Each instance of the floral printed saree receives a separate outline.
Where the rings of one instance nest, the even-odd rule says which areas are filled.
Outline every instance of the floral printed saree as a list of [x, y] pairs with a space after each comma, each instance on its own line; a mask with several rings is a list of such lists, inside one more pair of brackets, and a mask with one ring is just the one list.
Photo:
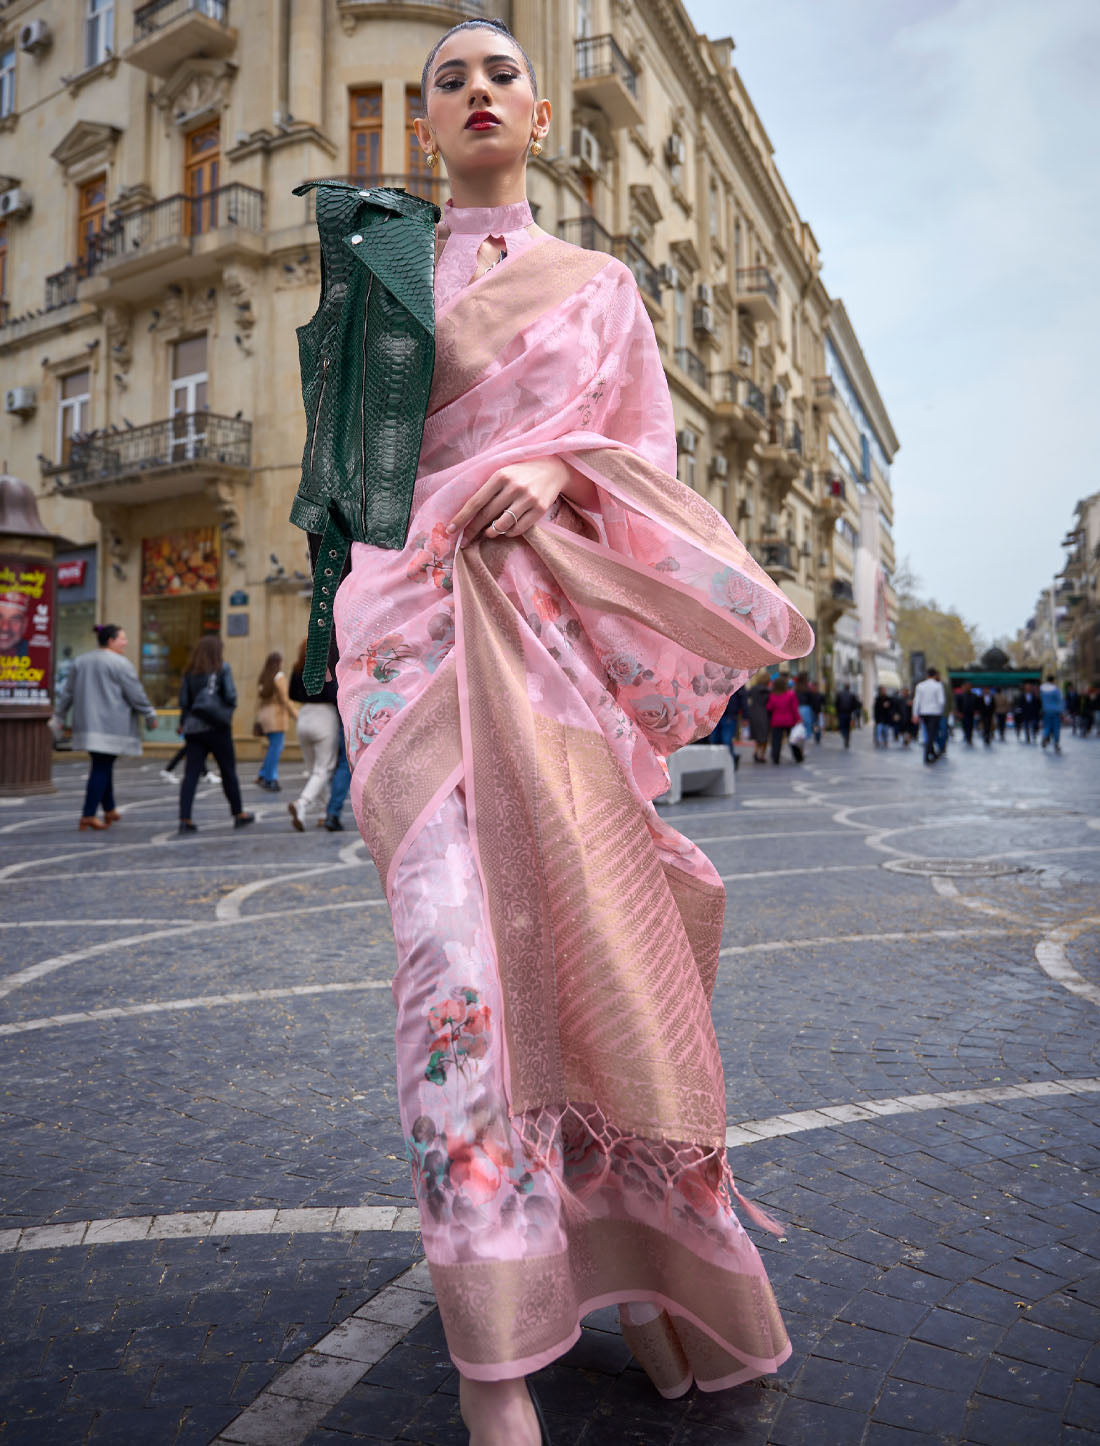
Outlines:
[[[636, 1311], [629, 1341], [664, 1394], [725, 1387], [773, 1369], [791, 1350], [760, 1259], [733, 1210], [737, 1195], [726, 1158], [724, 1076], [710, 1014], [724, 914], [724, 888], [704, 854], [659, 817], [651, 801], [667, 788], [667, 754], [713, 729], [729, 696], [755, 668], [806, 654], [812, 631], [710, 506], [676, 479], [672, 410], [652, 328], [631, 273], [612, 257], [575, 248], [534, 228], [526, 206], [448, 212], [437, 273], [437, 360], [407, 543], [401, 553], [358, 544], [335, 606], [339, 687], [357, 820], [385, 885], [395, 931], [399, 1106], [433, 1281], [454, 1362], [480, 1380], [522, 1376], [569, 1349], [586, 1313], [614, 1302]], [[503, 464], [555, 454], [595, 486], [592, 508], [560, 501], [522, 538], [455, 540], [445, 527], [464, 501]], [[507, 242], [507, 259], [471, 283], [476, 244], [490, 234]]]

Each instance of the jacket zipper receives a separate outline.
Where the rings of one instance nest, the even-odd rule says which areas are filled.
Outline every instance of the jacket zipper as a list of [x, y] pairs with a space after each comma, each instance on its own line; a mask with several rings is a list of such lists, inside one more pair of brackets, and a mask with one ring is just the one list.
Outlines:
[[367, 333], [369, 321], [369, 303], [375, 274], [371, 273], [364, 304], [364, 316], [362, 346], [362, 383], [360, 409], [361, 455], [361, 523], [365, 536], [367, 524], [366, 512], [367, 508], [367, 488], [365, 470], [365, 398], [367, 351]]
[[316, 412], [314, 428], [310, 451], [309, 464], [309, 469], [312, 477], [314, 460], [321, 417], [321, 410], [325, 388], [327, 383], [327, 374], [330, 360], [327, 356], [322, 359], [322, 377]]

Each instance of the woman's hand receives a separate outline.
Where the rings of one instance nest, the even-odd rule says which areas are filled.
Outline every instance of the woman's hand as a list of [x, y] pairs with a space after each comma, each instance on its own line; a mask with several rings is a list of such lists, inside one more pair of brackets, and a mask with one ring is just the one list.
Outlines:
[[519, 537], [539, 521], [561, 493], [570, 487], [571, 472], [566, 463], [556, 456], [511, 464], [495, 472], [485, 484], [476, 491], [453, 518], [447, 528], [449, 535], [465, 528], [465, 542], [472, 542], [482, 535], [489, 537]]

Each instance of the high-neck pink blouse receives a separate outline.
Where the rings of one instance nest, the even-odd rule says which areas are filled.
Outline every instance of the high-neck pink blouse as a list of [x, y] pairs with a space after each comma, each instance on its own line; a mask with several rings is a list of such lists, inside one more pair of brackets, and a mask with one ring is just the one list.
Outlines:
[[446, 239], [437, 260], [435, 280], [435, 296], [437, 316], [455, 300], [472, 280], [477, 267], [477, 254], [482, 243], [490, 237], [503, 241], [508, 255], [501, 264], [537, 243], [528, 229], [534, 225], [529, 202], [525, 199], [521, 202], [495, 207], [455, 207], [450, 200], [445, 204], [438, 234]]

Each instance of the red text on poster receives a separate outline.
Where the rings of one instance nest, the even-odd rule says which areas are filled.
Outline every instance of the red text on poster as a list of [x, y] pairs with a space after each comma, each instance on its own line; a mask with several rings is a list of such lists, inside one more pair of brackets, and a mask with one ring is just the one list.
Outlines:
[[54, 624], [54, 568], [51, 560], [0, 553], [0, 705], [49, 707]]

